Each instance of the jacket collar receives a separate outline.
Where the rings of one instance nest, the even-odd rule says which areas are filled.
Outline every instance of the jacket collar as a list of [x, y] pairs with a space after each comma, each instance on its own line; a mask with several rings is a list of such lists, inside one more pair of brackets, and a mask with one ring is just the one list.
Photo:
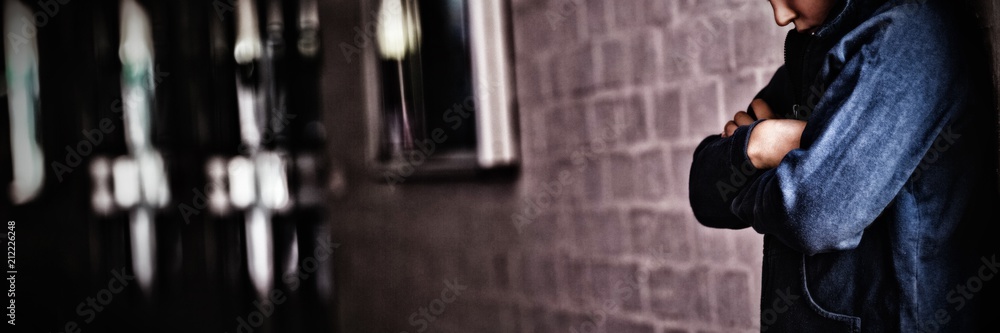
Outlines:
[[831, 11], [831, 15], [828, 15], [827, 21], [818, 29], [812, 35], [822, 38], [841, 35], [846, 33], [868, 18], [872, 16], [876, 9], [888, 0], [838, 0]]

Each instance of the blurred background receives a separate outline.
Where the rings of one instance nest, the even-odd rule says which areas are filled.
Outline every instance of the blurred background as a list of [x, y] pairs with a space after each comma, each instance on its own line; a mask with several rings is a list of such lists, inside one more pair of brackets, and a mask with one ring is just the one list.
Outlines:
[[0, 214], [16, 231], [16, 311], [19, 330], [55, 332], [650, 332], [758, 332], [762, 237], [751, 231], [714, 230], [698, 226], [687, 203], [687, 178], [694, 149], [704, 137], [720, 132], [728, 116], [744, 108], [782, 62], [782, 45], [787, 28], [776, 27], [768, 2], [745, 0], [328, 0], [96, 0], [4, 1], [5, 71], [0, 107], [0, 162], [0, 179], [5, 186]]

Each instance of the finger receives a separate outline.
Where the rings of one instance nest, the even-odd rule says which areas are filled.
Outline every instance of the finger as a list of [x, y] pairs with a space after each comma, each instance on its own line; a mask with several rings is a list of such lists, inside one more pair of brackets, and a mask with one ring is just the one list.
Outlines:
[[734, 121], [730, 121], [728, 122], [727, 122], [724, 128], [724, 132], [723, 137], [727, 137], [732, 136], [732, 135], [738, 127], [738, 126]]
[[752, 124], [755, 120], [749, 115], [745, 112], [741, 111], [736, 113], [733, 120], [737, 126], [744, 126]]
[[768, 104], [762, 99], [754, 99], [751, 104], [754, 114], [758, 120], [763, 119], [771, 119], [776, 118]]

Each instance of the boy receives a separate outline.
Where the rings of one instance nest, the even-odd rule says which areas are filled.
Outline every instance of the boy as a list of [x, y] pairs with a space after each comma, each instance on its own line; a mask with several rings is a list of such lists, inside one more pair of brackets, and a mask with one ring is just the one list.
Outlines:
[[705, 139], [696, 150], [690, 177], [690, 201], [697, 220], [707, 227], [738, 229], [750, 227], [765, 236], [760, 330], [772, 332], [970, 332], [986, 325], [980, 313], [989, 301], [983, 290], [999, 272], [995, 250], [985, 248], [986, 226], [997, 220], [987, 209], [997, 202], [995, 175], [995, 122], [989, 100], [988, 68], [979, 65], [977, 42], [957, 7], [938, 0], [770, 0], [778, 25], [795, 24], [786, 39], [785, 62], [745, 112], [737, 112], [720, 134]]

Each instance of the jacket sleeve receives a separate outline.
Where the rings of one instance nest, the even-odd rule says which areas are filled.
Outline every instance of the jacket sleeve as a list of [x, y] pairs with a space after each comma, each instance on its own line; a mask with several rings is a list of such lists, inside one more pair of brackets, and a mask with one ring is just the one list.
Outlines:
[[736, 195], [753, 179], [760, 175], [760, 171], [753, 167], [745, 153], [750, 131], [749, 125], [738, 128], [732, 137], [723, 138], [719, 135], [713, 135], [703, 140], [695, 151], [689, 179], [689, 198], [692, 209], [696, 218], [702, 225], [715, 228], [738, 229], [749, 227], [749, 224], [739, 219], [730, 209]]
[[[864, 231], [898, 194], [944, 127], [964, 106], [971, 85], [958, 77], [964, 76], [955, 45], [935, 33], [913, 34], [929, 29], [908, 24], [879, 30], [852, 57], [843, 56], [842, 69], [833, 78], [814, 109], [802, 135], [801, 148], [787, 154], [777, 168], [765, 171], [735, 198], [730, 210], [761, 234], [773, 234], [787, 245], [808, 255], [856, 248]], [[831, 54], [850, 54], [845, 50], [835, 47]]]
[[[689, 200], [696, 219], [703, 225], [716, 228], [739, 229], [749, 227], [748, 223], [742, 221], [729, 210], [736, 195], [762, 173], [755, 169], [746, 154], [746, 145], [748, 141], [751, 126], [742, 126], [731, 137], [723, 138], [719, 135], [713, 135], [703, 140], [695, 151], [689, 178]], [[782, 66], [776, 72], [768, 85], [754, 97], [763, 99], [770, 105], [783, 105], [787, 87], [787, 74]]]

